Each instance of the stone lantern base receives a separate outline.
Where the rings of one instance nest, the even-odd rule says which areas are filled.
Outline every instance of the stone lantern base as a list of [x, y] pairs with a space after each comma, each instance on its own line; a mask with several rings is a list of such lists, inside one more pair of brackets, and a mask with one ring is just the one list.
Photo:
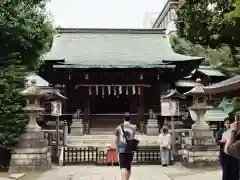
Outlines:
[[191, 167], [198, 167], [215, 166], [219, 164], [219, 146], [215, 144], [212, 130], [198, 130], [194, 129], [190, 137], [185, 138], [184, 141], [185, 141], [182, 156], [182, 163], [184, 166]]
[[11, 160], [9, 169], [9, 173], [25, 172], [30, 171], [45, 171], [51, 169], [52, 165], [51, 164], [51, 148], [47, 146], [44, 136], [44, 133], [39, 130], [41, 129], [36, 128], [35, 130], [31, 129], [26, 129], [25, 133], [21, 135], [19, 143], [17, 145], [11, 153]]

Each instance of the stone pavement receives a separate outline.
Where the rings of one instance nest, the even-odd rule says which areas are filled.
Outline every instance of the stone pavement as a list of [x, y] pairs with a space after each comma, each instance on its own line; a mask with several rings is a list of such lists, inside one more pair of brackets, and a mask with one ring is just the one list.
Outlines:
[[[221, 179], [221, 174], [219, 170], [192, 170], [179, 166], [181, 165], [176, 165], [164, 168], [160, 166], [146, 166], [140, 165], [142, 166], [133, 166], [131, 180], [194, 180], [201, 180], [206, 179], [217, 180]], [[46, 172], [40, 176], [37, 180], [94, 180], [120, 180], [121, 176], [120, 175], [120, 171], [118, 167], [94, 166], [66, 166], [64, 167], [55, 167], [53, 170]]]

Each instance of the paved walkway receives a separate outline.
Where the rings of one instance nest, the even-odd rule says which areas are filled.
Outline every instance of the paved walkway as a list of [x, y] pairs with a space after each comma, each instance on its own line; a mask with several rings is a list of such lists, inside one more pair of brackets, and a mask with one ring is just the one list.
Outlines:
[[[194, 180], [202, 180], [206, 179], [217, 180], [221, 179], [220, 171], [216, 170], [211, 171], [197, 170], [199, 171], [194, 170], [190, 170], [180, 166], [178, 165], [173, 166], [164, 168], [160, 166], [133, 166], [131, 180]], [[118, 167], [92, 166], [66, 166], [64, 167], [57, 167], [52, 170], [45, 173], [40, 177], [39, 176], [38, 180], [120, 180], [120, 172]]]

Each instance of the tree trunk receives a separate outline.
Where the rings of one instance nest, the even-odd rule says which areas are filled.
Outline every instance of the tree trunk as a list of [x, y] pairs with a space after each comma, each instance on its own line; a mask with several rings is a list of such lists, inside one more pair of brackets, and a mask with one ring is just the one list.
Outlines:
[[4, 170], [8, 170], [10, 163], [11, 155], [10, 151], [2, 148], [0, 148], [0, 171]]
[[238, 66], [239, 63], [238, 62], [237, 56], [238, 52], [234, 44], [229, 44], [231, 52], [232, 58], [232, 60], [231, 65]]

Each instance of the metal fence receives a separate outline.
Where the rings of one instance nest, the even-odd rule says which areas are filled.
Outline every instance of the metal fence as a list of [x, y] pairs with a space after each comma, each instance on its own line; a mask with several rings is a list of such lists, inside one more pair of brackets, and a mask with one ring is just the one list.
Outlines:
[[[63, 155], [63, 165], [68, 165], [75, 164], [73, 165], [80, 164], [90, 164], [101, 165], [118, 164], [116, 163], [109, 163], [109, 161], [107, 161], [107, 151], [101, 148], [97, 147], [64, 147], [63, 150], [64, 150]], [[160, 164], [160, 157], [159, 148], [157, 147], [142, 147], [134, 154], [133, 163], [138, 165], [143, 164]]]

